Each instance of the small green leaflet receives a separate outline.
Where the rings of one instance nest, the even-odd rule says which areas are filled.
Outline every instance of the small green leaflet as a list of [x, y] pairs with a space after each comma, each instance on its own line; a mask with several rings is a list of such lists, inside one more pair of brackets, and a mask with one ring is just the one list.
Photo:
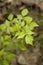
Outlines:
[[21, 13], [23, 15], [21, 16], [26, 16], [29, 12], [27, 9], [23, 9]]
[[34, 45], [33, 44], [33, 37], [31, 36], [26, 35], [25, 40], [26, 44]]
[[16, 26], [15, 26], [17, 31], [19, 31], [21, 28], [20, 24], [16, 24]]
[[33, 28], [40, 26], [35, 22], [31, 22], [28, 27], [29, 27], [29, 31], [30, 29], [31, 31], [35, 29]]
[[19, 50], [27, 50], [27, 49], [22, 41], [22, 43], [19, 42], [17, 46], [18, 46]]
[[7, 27], [6, 32], [8, 34], [10, 34], [10, 30], [8, 29], [11, 27]]
[[24, 38], [25, 34], [24, 32], [20, 32], [20, 33], [17, 38], [17, 39]]
[[24, 19], [28, 25], [29, 24], [32, 22], [32, 19], [33, 21], [32, 17], [26, 16], [25, 18], [24, 16]]
[[11, 21], [16, 24], [19, 22], [17, 18], [15, 18]]
[[20, 32], [19, 30], [17, 33], [16, 31], [15, 37], [19, 36]]
[[9, 31], [12, 32], [16, 31], [15, 30], [15, 27], [13, 26], [11, 27], [9, 27]]
[[21, 23], [21, 27], [22, 27], [26, 24], [25, 23], [23, 20]]
[[10, 26], [10, 23], [7, 19], [5, 22], [5, 26], [8, 27]]
[[30, 23], [30, 27], [32, 28], [40, 26], [35, 22], [31, 22], [33, 23]]
[[7, 40], [11, 38], [9, 35], [5, 35], [7, 36], [4, 36], [4, 40]]
[[1, 50], [0, 51], [0, 58], [4, 53], [4, 49], [3, 49]]
[[8, 16], [8, 20], [11, 21], [13, 18], [13, 14], [11, 14]]
[[5, 24], [1, 24], [3, 25], [0, 25], [0, 30], [5, 31], [6, 27]]
[[26, 30], [26, 34], [31, 35], [32, 35], [34, 34], [35, 33], [30, 30]]
[[17, 15], [17, 19], [22, 20], [23, 19], [22, 15]]
[[29, 29], [29, 25], [27, 25], [23, 28], [25, 29], [25, 33], [31, 35], [35, 33]]

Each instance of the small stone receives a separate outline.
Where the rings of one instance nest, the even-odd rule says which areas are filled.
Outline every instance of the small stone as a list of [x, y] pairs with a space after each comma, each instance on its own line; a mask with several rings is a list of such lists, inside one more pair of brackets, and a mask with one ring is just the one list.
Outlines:
[[26, 64], [26, 60], [22, 54], [20, 55], [19, 55], [18, 59], [18, 63], [22, 65], [25, 65]]

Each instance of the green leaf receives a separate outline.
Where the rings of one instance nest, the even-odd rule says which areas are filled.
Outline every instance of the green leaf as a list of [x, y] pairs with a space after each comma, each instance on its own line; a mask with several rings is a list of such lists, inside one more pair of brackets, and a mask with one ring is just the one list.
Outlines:
[[3, 49], [1, 50], [0, 51], [0, 58], [4, 53], [4, 49]]
[[10, 30], [8, 29], [11, 27], [7, 27], [6, 32], [8, 34], [10, 34]]
[[34, 45], [33, 44], [33, 37], [31, 36], [26, 35], [25, 40], [26, 44]]
[[20, 21], [21, 20], [23, 19], [22, 15], [17, 15], [17, 17]]
[[11, 21], [13, 18], [13, 14], [10, 14], [8, 17], [9, 20]]
[[16, 24], [19, 22], [17, 18], [15, 18], [11, 21]]
[[5, 55], [5, 59], [9, 61], [13, 59], [15, 56], [16, 55], [12, 53], [8, 53]]
[[25, 24], [25, 22], [23, 20], [21, 23], [22, 28]]
[[19, 36], [20, 32], [19, 30], [17, 33], [16, 31], [15, 37]]
[[26, 34], [31, 35], [32, 35], [34, 34], [35, 33], [30, 30], [26, 30]]
[[20, 24], [16, 24], [16, 26], [15, 26], [17, 31], [21, 30], [21, 25]]
[[24, 19], [28, 25], [29, 24], [32, 22], [32, 19], [33, 21], [32, 17], [26, 16], [25, 18], [24, 16]]
[[1, 24], [3, 25], [0, 25], [0, 30], [5, 31], [6, 27], [5, 24]]
[[26, 16], [29, 12], [27, 9], [23, 9], [21, 13], [23, 15], [21, 16]]
[[11, 27], [9, 27], [9, 31], [12, 32], [16, 31], [15, 30], [15, 27], [13, 26]]
[[32, 22], [30, 25], [34, 27], [38, 27], [39, 26], [36, 22]]
[[18, 45], [17, 45], [19, 50], [27, 50], [27, 49], [22, 41], [22, 43], [19, 42]]
[[32, 22], [31, 24], [30, 22], [29, 29], [31, 30], [35, 29], [34, 28], [39, 26], [36, 22]]
[[26, 25], [24, 28], [26, 35], [29, 34], [30, 35], [34, 34], [34, 32], [30, 30], [29, 25]]
[[4, 36], [4, 40], [9, 40], [11, 37], [9, 35], [5, 35], [7, 36]]
[[27, 25], [24, 26], [25, 31], [29, 30], [29, 26]]
[[24, 38], [25, 34], [24, 32], [20, 32], [20, 33], [17, 38], [20, 39], [20, 38]]
[[10, 41], [4, 41], [4, 45], [9, 45], [10, 43]]
[[5, 26], [8, 27], [10, 26], [10, 23], [7, 19], [5, 22]]
[[9, 65], [9, 64], [7, 60], [3, 60], [3, 65]]
[[2, 35], [0, 38], [0, 42], [4, 43], [2, 42], [4, 42], [4, 37]]
[[13, 33], [16, 31], [17, 31], [17, 27], [15, 26], [11, 26], [13, 27], [9, 27], [8, 32]]

